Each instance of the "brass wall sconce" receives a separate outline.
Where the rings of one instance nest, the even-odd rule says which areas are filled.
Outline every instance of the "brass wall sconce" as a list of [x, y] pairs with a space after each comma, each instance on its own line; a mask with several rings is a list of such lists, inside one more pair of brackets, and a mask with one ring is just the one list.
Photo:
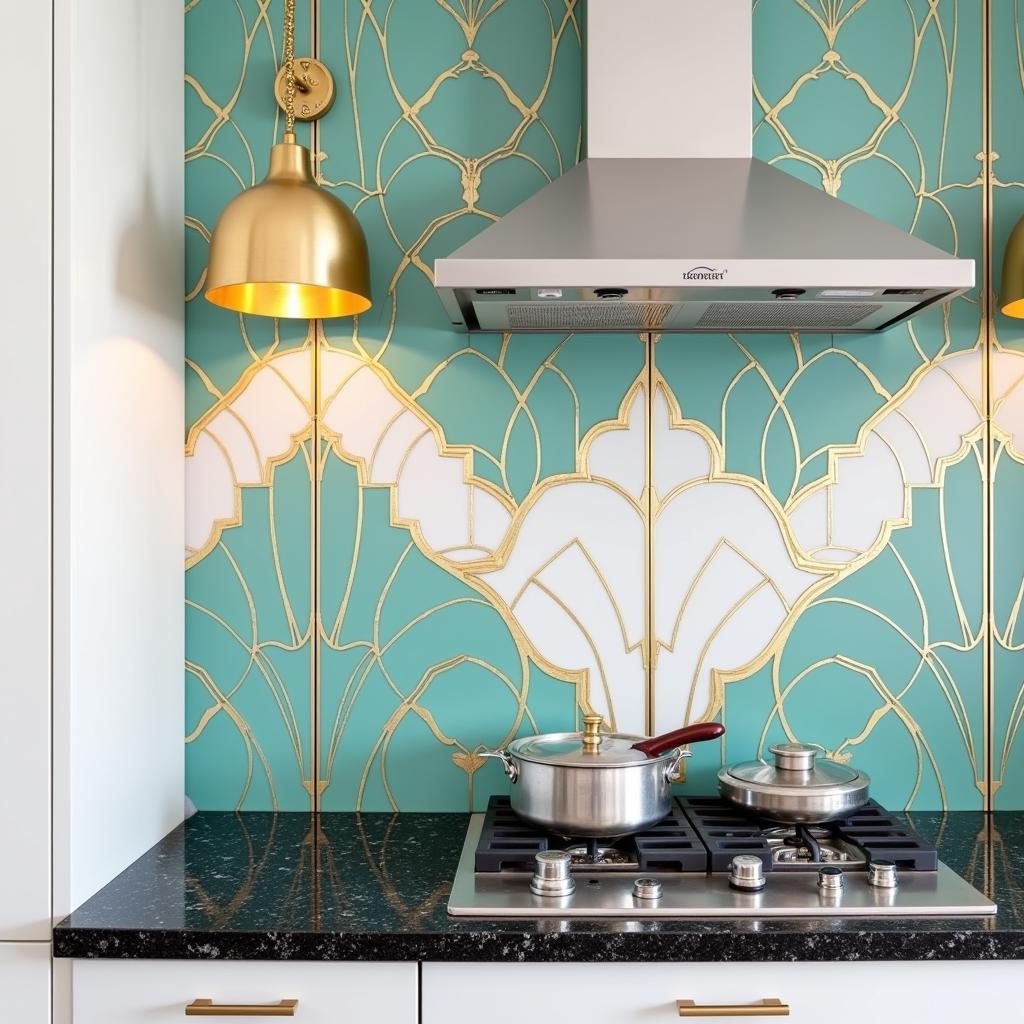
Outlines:
[[1024, 318], [1024, 217], [1015, 226], [1008, 239], [1004, 255], [998, 308], [1005, 315], [1017, 318]]
[[295, 120], [312, 121], [326, 114], [333, 102], [336, 88], [328, 68], [315, 58], [294, 58], [295, 0], [286, 0], [284, 24], [284, 64], [275, 81], [275, 94], [286, 115], [283, 141], [272, 147], [267, 178], [234, 198], [223, 211], [211, 235], [205, 296], [212, 303], [242, 313], [294, 319], [319, 319], [360, 314], [371, 307], [369, 260], [365, 237], [359, 222], [346, 205], [315, 182], [310, 150], [296, 142]]

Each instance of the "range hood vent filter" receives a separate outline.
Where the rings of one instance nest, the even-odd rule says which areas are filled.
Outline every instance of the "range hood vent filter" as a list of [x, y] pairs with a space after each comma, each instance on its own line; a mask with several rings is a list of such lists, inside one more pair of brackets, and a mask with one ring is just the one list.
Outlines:
[[880, 304], [857, 302], [776, 301], [772, 302], [711, 302], [697, 322], [696, 327], [702, 329], [737, 330], [848, 330], [882, 308]]
[[673, 305], [669, 303], [632, 302], [610, 302], [596, 301], [578, 302], [510, 303], [507, 308], [508, 323], [512, 329], [533, 330], [633, 330], [641, 331], [658, 330]]

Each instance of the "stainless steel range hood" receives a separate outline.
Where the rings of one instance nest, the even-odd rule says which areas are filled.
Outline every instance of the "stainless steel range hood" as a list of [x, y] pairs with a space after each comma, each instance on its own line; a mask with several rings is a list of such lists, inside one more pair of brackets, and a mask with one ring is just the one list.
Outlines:
[[633, 0], [625, 9], [619, 0], [588, 0], [588, 157], [446, 258], [435, 261], [435, 284], [452, 324], [468, 331], [733, 331], [878, 332], [965, 291], [974, 285], [974, 261], [956, 258], [751, 156], [750, 0]]

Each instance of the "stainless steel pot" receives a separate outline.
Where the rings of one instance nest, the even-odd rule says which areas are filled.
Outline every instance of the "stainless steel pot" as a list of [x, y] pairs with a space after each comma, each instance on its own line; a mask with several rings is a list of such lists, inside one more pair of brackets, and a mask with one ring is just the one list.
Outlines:
[[701, 723], [650, 739], [626, 734], [601, 734], [601, 716], [584, 716], [584, 732], [559, 733], [520, 738], [500, 750], [484, 752], [483, 756], [500, 759], [511, 782], [511, 806], [518, 815], [542, 828], [566, 837], [611, 838], [637, 832], [663, 819], [671, 808], [671, 785], [681, 760], [691, 752], [679, 750], [683, 745], [720, 737], [725, 730], [719, 723]]
[[775, 761], [772, 765], [761, 759], [724, 767], [718, 775], [720, 793], [731, 802], [769, 820], [782, 823], [809, 824], [824, 822], [850, 814], [868, 801], [870, 779], [865, 773], [827, 759], [817, 760], [819, 749], [809, 744], [781, 743], [769, 747]]

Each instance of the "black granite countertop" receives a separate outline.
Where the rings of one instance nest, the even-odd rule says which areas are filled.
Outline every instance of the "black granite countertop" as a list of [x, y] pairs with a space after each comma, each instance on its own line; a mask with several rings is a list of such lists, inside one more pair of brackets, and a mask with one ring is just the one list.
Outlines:
[[453, 920], [446, 915], [446, 903], [469, 817], [456, 814], [323, 814], [316, 820], [305, 814], [199, 813], [177, 829], [54, 929], [54, 952], [57, 957], [325, 960], [522, 961], [696, 961], [749, 960], [1024, 959], [1024, 813], [956, 813], [916, 813], [906, 818], [926, 838], [936, 842], [941, 858], [1000, 905], [993, 918], [943, 919], [706, 920], [626, 921]]

